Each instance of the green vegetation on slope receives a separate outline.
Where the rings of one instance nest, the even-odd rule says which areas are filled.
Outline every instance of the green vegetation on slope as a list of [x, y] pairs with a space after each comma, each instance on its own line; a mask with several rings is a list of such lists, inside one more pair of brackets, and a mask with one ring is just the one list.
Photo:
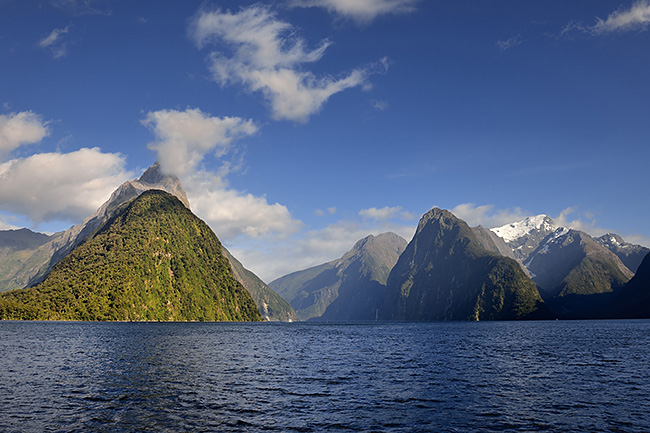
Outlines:
[[288, 302], [281, 297], [252, 272], [247, 269], [225, 248], [221, 250], [231, 264], [234, 276], [247, 290], [257, 305], [261, 315], [267, 320], [272, 321], [291, 321], [295, 320], [295, 312]]
[[75, 249], [54, 267], [44, 282], [35, 287], [3, 293], [0, 297], [0, 319], [47, 320], [246, 321], [262, 320], [250, 295], [233, 276], [228, 260], [222, 255], [220, 242], [208, 226], [194, 215], [175, 197], [162, 191], [149, 190], [127, 204], [90, 239]]
[[500, 256], [485, 249], [467, 224], [448, 211], [434, 208], [422, 217], [415, 235], [391, 272], [387, 284], [390, 295], [383, 310], [387, 319], [421, 321], [456, 320], [506, 320], [542, 317], [546, 314], [545, 307], [535, 285], [527, 276], [515, 260]]

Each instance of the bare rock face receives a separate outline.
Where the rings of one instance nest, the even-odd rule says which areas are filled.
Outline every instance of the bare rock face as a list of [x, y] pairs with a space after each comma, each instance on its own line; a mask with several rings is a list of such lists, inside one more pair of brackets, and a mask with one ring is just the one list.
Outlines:
[[544, 238], [555, 231], [559, 226], [549, 217], [544, 214], [532, 217], [528, 217], [520, 221], [491, 229], [491, 231], [504, 240], [511, 249], [515, 258], [524, 262], [527, 260], [529, 255], [537, 248]]
[[339, 259], [281, 277], [270, 283], [271, 287], [291, 303], [299, 320], [375, 320], [377, 312], [377, 305], [382, 302], [385, 295], [385, 284], [391, 270], [406, 246], [406, 240], [393, 233], [384, 233], [377, 236], [370, 235], [358, 241], [352, 248]]
[[650, 249], [643, 246], [626, 242], [621, 236], [612, 233], [608, 233], [600, 237], [594, 238], [596, 242], [613, 252], [623, 263], [628, 269], [634, 273], [636, 273], [643, 259], [650, 253]]
[[620, 288], [634, 275], [621, 261], [616, 255], [598, 243], [586, 233], [565, 228], [560, 228], [547, 236], [534, 252], [529, 255], [528, 260], [525, 264], [533, 276], [533, 281], [539, 285], [544, 296], [548, 298], [557, 296], [580, 295], [588, 295], [612, 292]]

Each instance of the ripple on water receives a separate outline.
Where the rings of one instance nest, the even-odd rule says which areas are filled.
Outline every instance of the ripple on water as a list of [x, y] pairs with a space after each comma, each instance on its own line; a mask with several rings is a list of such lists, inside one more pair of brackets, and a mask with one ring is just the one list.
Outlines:
[[650, 321], [601, 321], [593, 322], [533, 322], [393, 324], [224, 324], [60, 323], [0, 322], [0, 349], [3, 353], [0, 372], [0, 432], [166, 432], [189, 431], [277, 432], [364, 431], [391, 432], [497, 432], [639, 432], [650, 431], [650, 384], [646, 377], [650, 360]]

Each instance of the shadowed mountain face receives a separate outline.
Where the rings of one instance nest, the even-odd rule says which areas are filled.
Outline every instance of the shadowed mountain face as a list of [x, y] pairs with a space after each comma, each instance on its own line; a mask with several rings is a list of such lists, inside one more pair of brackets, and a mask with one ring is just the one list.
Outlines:
[[648, 253], [639, 266], [635, 275], [615, 296], [604, 317], [619, 318], [650, 318], [650, 253]]
[[270, 283], [271, 287], [291, 303], [299, 320], [317, 319], [328, 320], [375, 320], [377, 313], [377, 304], [382, 302], [385, 295], [385, 282], [393, 266], [406, 245], [406, 240], [393, 233], [386, 233], [376, 236], [371, 235], [357, 242], [351, 250], [337, 260], [284, 276]]
[[585, 233], [560, 227], [553, 233], [547, 236], [544, 240], [529, 257], [526, 265], [533, 276], [533, 281], [537, 283], [545, 297], [549, 298], [558, 296], [577, 295], [587, 295], [611, 292], [623, 286], [633, 275], [622, 263], [615, 254], [601, 246]]
[[255, 303], [244, 287], [234, 278], [230, 264], [222, 252], [221, 244], [210, 228], [173, 196], [163, 191], [149, 190], [115, 210], [114, 214], [91, 238], [76, 248], [54, 268], [42, 283], [35, 287], [4, 293], [0, 299], [0, 315], [5, 319], [74, 320], [255, 321], [261, 319]]
[[612, 252], [619, 258], [628, 269], [634, 273], [636, 273], [641, 263], [650, 251], [648, 248], [626, 242], [618, 235], [610, 233], [593, 239], [598, 243]]
[[221, 248], [224, 255], [230, 262], [234, 276], [248, 291], [255, 302], [262, 317], [268, 321], [291, 321], [295, 320], [295, 313], [292, 307], [288, 303], [252, 272], [247, 269], [224, 247]]
[[422, 217], [415, 235], [391, 272], [387, 282], [389, 296], [380, 317], [395, 320], [433, 321], [442, 320], [503, 320], [542, 317], [547, 313], [537, 289], [515, 260], [501, 256], [485, 248], [468, 225], [448, 211], [434, 208]]

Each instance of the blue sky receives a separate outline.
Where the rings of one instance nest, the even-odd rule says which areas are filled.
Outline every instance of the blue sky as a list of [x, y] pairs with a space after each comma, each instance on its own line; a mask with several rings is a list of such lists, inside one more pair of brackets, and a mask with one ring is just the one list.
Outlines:
[[650, 1], [460, 1], [388, 0], [186, 1], [0, 0], [0, 228], [26, 227], [47, 232], [61, 231], [89, 216], [121, 182], [138, 176], [156, 160], [182, 179], [193, 209], [246, 266], [268, 281], [286, 273], [337, 258], [363, 236], [392, 229], [409, 240], [420, 216], [434, 206], [450, 209], [473, 225], [498, 226], [531, 215], [548, 214], [560, 223], [598, 235], [611, 230], [634, 242], [650, 246], [648, 175], [650, 149]]

